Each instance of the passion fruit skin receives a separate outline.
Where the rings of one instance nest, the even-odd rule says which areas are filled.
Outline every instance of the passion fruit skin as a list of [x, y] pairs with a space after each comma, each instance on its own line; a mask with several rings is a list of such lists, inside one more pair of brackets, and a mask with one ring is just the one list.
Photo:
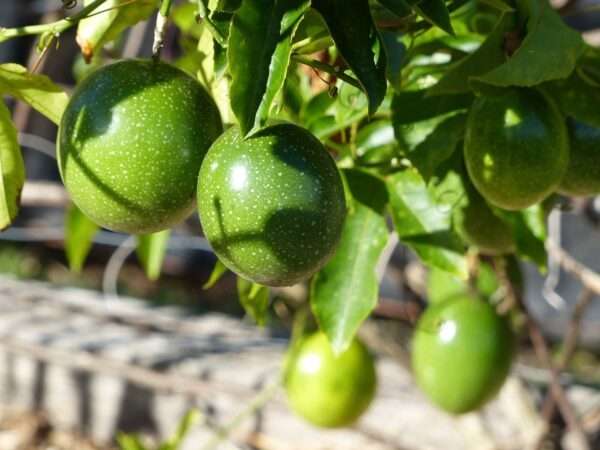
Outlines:
[[519, 210], [530, 206], [543, 200], [557, 188], [566, 172], [569, 156], [568, 134], [562, 116], [552, 101], [533, 89], [514, 89], [499, 97], [480, 97], [475, 100], [469, 112], [465, 137], [464, 156], [469, 175], [473, 183], [482, 196], [491, 204], [507, 210]]
[[320, 427], [333, 428], [351, 425], [368, 409], [375, 395], [377, 382], [374, 359], [367, 349], [358, 339], [354, 339], [349, 348], [339, 356], [335, 356], [326, 336], [320, 332], [303, 339], [293, 351], [287, 362], [284, 384], [291, 409], [297, 414], [312, 424]]
[[512, 230], [509, 224], [499, 217], [494, 212], [482, 197], [481, 197], [472, 186], [467, 191], [466, 200], [466, 204], [458, 208], [454, 211], [453, 218], [457, 231], [469, 245], [477, 248], [480, 253], [488, 255], [500, 255], [514, 252], [515, 248], [515, 243]]
[[412, 365], [416, 383], [432, 402], [442, 409], [453, 414], [460, 414], [478, 409], [493, 397], [500, 389], [508, 375], [513, 357], [515, 339], [509, 323], [506, 318], [499, 316], [490, 304], [477, 298], [463, 294], [443, 302], [430, 306], [418, 321], [413, 338], [412, 357]]
[[168, 228], [183, 220], [193, 211], [197, 184], [197, 177], [201, 163], [212, 142], [223, 132], [219, 112], [213, 100], [198, 82], [182, 71], [166, 63], [143, 60], [124, 60], [101, 68], [93, 72], [79, 84], [70, 100], [60, 123], [57, 141], [58, 166], [62, 179], [74, 203], [95, 222], [108, 229], [134, 234], [146, 234]]
[[567, 122], [570, 139], [570, 158], [567, 170], [558, 188], [558, 192], [564, 195], [578, 197], [596, 195], [600, 193], [600, 128], [572, 119], [568, 119]]
[[308, 131], [295, 125], [284, 123], [271, 126], [247, 138], [243, 138], [238, 127], [232, 127], [221, 136], [210, 149], [202, 165], [198, 181], [198, 208], [203, 231], [217, 255], [229, 269], [249, 280], [269, 286], [293, 285], [311, 276], [327, 262], [335, 250], [341, 234], [346, 211], [343, 185], [336, 164], [320, 142]]

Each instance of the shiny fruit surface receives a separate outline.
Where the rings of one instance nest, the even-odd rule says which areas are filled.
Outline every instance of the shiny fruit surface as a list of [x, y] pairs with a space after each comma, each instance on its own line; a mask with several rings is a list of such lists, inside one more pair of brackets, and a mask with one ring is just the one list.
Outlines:
[[346, 212], [343, 184], [334, 161], [319, 141], [308, 131], [295, 125], [285, 123], [271, 126], [244, 140], [237, 127], [230, 128], [211, 147], [202, 165], [198, 182], [198, 209], [204, 233], [219, 257], [228, 268], [245, 278], [267, 286], [292, 285], [309, 277], [321, 268], [333, 253], [339, 240]]
[[376, 376], [374, 360], [366, 348], [358, 339], [354, 339], [349, 348], [339, 356], [335, 356], [325, 335], [319, 332], [303, 339], [292, 352], [287, 363], [286, 374], [284, 382], [288, 400], [293, 411], [313, 424], [322, 427], [338, 427], [347, 426], [356, 421], [372, 402], [376, 388]]
[[493, 307], [484, 301], [467, 295], [460, 295], [449, 300], [430, 306], [418, 321], [413, 337], [412, 360], [413, 371], [417, 384], [430, 400], [445, 411], [456, 414], [468, 412], [479, 408], [494, 396], [502, 386], [509, 372], [513, 356], [514, 338], [511, 328], [507, 320], [496, 313]]
[[600, 194], [600, 128], [586, 124], [577, 120], [568, 119], [568, 126], [570, 138], [570, 158], [568, 167], [559, 187], [558, 191], [563, 194], [571, 196], [588, 196]]
[[553, 103], [540, 93], [531, 89], [516, 89], [496, 97], [481, 96], [475, 100], [469, 112], [465, 137], [464, 156], [469, 175], [480, 194], [490, 203], [500, 208], [511, 210], [523, 209], [543, 200], [557, 188], [566, 171], [569, 157], [569, 146], [567, 132], [562, 116]]
[[58, 162], [62, 179], [75, 204], [96, 223], [108, 229], [135, 234], [145, 234], [171, 227], [187, 217], [193, 211], [198, 173], [202, 160], [211, 144], [223, 131], [217, 106], [199, 83], [185, 73], [166, 63], [143, 60], [124, 60], [101, 68], [93, 72], [78, 85], [63, 115], [58, 134]]

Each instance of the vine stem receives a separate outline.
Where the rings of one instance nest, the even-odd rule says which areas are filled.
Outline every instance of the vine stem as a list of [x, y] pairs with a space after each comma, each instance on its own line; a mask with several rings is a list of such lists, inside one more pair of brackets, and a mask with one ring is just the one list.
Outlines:
[[265, 385], [261, 391], [255, 396], [239, 414], [234, 417], [226, 424], [222, 427], [220, 427], [213, 438], [203, 446], [201, 450], [214, 450], [220, 444], [245, 420], [259, 410], [275, 396], [281, 386], [280, 381]]
[[0, 43], [17, 37], [32, 35], [38, 35], [50, 32], [55, 35], [58, 35], [75, 25], [82, 19], [86, 18], [94, 10], [108, 0], [94, 0], [93, 2], [86, 6], [77, 13], [69, 17], [53, 22], [46, 24], [31, 25], [27, 26], [12, 28], [0, 28]]
[[159, 61], [161, 51], [164, 46], [164, 37], [166, 32], [167, 24], [172, 2], [172, 0], [162, 0], [157, 17], [155, 29], [154, 34], [154, 39], [152, 51], [154, 61]]
[[292, 59], [297, 62], [311, 67], [319, 71], [322, 71], [333, 75], [341, 79], [351, 85], [361, 90], [363, 90], [359, 82], [354, 78], [346, 74], [341, 70], [330, 65], [298, 54], [292, 54]]

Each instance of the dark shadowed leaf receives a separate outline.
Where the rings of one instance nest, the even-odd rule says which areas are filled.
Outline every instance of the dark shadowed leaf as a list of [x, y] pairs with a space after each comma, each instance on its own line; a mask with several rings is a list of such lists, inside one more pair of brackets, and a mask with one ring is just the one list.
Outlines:
[[247, 134], [258, 130], [265, 125], [275, 98], [283, 86], [288, 68], [292, 49], [292, 38], [305, 12], [310, 5], [310, 0], [244, 0], [234, 15], [229, 34], [227, 55], [231, 77], [230, 94], [231, 105], [243, 133]]
[[488, 36], [486, 40], [476, 51], [462, 59], [450, 69], [446, 73], [439, 81], [436, 85], [431, 88], [428, 95], [451, 94], [457, 94], [467, 92], [470, 90], [469, 80], [473, 77], [482, 75], [501, 65], [506, 61], [506, 57], [503, 46], [505, 34], [516, 26], [516, 14], [508, 13], [502, 16], [494, 29]]
[[455, 34], [450, 20], [450, 14], [444, 0], [422, 0], [414, 5], [414, 10], [427, 21], [450, 34]]
[[458, 143], [464, 139], [465, 126], [466, 122], [466, 114], [457, 114], [443, 121], [420, 143], [413, 149], [407, 153], [407, 157], [419, 172], [426, 182], [433, 176], [439, 165], [451, 157], [457, 147]]
[[593, 126], [600, 127], [600, 95], [600, 87], [591, 85], [584, 81], [578, 73], [574, 72], [568, 79], [557, 81], [544, 85], [544, 91], [555, 99], [565, 115], [569, 116]]
[[369, 100], [369, 114], [374, 114], [384, 99], [387, 87], [386, 78], [386, 59], [379, 34], [373, 22], [367, 0], [313, 0], [313, 7], [319, 11], [325, 20], [338, 50], [358, 79]]
[[518, 212], [498, 211], [498, 214], [506, 220], [511, 225], [519, 257], [536, 265], [543, 274], [547, 268], [547, 255], [545, 247], [546, 234], [546, 212], [542, 205], [536, 205]]
[[472, 102], [474, 97], [470, 94], [435, 96], [427, 96], [428, 90], [419, 90], [417, 91], [404, 91], [395, 95], [392, 102], [392, 120], [395, 126], [406, 124], [410, 124], [445, 114], [453, 111], [466, 110]]

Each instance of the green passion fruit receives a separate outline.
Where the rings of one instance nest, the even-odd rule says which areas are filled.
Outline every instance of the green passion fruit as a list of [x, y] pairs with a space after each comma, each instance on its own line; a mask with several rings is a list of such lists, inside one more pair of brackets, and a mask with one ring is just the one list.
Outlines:
[[570, 139], [570, 158], [567, 170], [557, 190], [562, 194], [570, 196], [588, 196], [595, 195], [600, 193], [600, 128], [572, 119], [568, 119], [567, 122]]
[[486, 202], [484, 198], [471, 186], [467, 191], [465, 198], [465, 204], [455, 209], [453, 219], [456, 229], [466, 243], [478, 249], [479, 253], [490, 255], [497, 255], [510, 253], [514, 251], [515, 247], [515, 243], [511, 226], [498, 216], [494, 212]]
[[211, 147], [202, 165], [198, 182], [198, 209], [204, 233], [217, 255], [228, 268], [245, 278], [261, 284], [274, 286], [294, 284], [309, 277], [321, 268], [333, 254], [340, 237], [346, 211], [343, 185], [334, 161], [319, 141], [308, 131], [295, 125], [283, 123], [271, 126], [245, 139], [237, 127], [230, 128]]
[[509, 210], [519, 210], [539, 202], [555, 191], [562, 179], [568, 165], [569, 153], [568, 137], [563, 118], [554, 104], [538, 91], [531, 89], [513, 89], [500, 96], [483, 96], [476, 99], [469, 112], [465, 137], [464, 156], [469, 175], [480, 194], [489, 202], [497, 207]]
[[418, 321], [413, 338], [412, 359], [413, 370], [417, 384], [430, 400], [444, 410], [454, 414], [465, 413], [479, 408], [494, 396], [502, 386], [509, 372], [513, 356], [515, 339], [508, 320], [498, 315], [490, 304], [478, 298], [463, 294], [438, 304], [430, 306]]
[[211, 144], [222, 132], [222, 125], [218, 109], [212, 99], [198, 82], [182, 71], [166, 63], [143, 60], [124, 60], [101, 68], [93, 72], [79, 84], [70, 100], [60, 123], [57, 141], [59, 170], [63, 181], [74, 203], [95, 222], [108, 229], [135, 234], [151, 233], [171, 227], [187, 217], [193, 210], [199, 169], [202, 161]]
[[376, 373], [374, 359], [365, 346], [355, 337], [348, 349], [336, 357], [326, 336], [319, 332], [302, 339], [292, 350], [286, 363], [284, 384], [289, 404], [294, 412], [314, 425], [331, 428], [351, 425], [365, 412], [373, 400], [376, 389]]

